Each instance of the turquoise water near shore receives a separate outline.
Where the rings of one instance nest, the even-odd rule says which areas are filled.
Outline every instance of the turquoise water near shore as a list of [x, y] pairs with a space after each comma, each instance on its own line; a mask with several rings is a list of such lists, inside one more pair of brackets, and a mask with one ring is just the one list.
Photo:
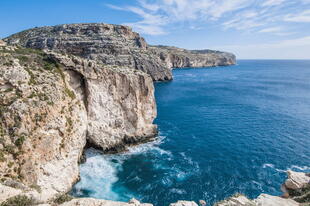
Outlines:
[[74, 186], [72, 194], [79, 197], [91, 197], [123, 201], [128, 201], [132, 196], [144, 202], [152, 203], [157, 206], [164, 206], [179, 200], [204, 200], [210, 205], [238, 192], [246, 194], [249, 198], [254, 198], [261, 193], [276, 195], [281, 195], [280, 187], [286, 177], [285, 170], [290, 169], [297, 171], [310, 171], [310, 61], [287, 60], [239, 60], [237, 66], [194, 69], [186, 69], [174, 70], [174, 81], [155, 83], [158, 116], [155, 122], [159, 128], [159, 138], [154, 142], [130, 148], [129, 153], [113, 155], [104, 155], [93, 149], [88, 149], [86, 153], [87, 159], [86, 163], [80, 165], [81, 173], [81, 181]]

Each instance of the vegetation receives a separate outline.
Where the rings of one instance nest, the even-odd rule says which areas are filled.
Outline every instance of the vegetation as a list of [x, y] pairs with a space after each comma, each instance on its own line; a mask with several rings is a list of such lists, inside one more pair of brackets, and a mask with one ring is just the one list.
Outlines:
[[28, 196], [22, 195], [19, 195], [15, 196], [6, 200], [6, 201], [0, 204], [0, 206], [30, 206], [34, 205], [34, 200], [27, 197]]
[[22, 136], [21, 136], [15, 141], [15, 145], [20, 148], [21, 148], [21, 147], [23, 144], [26, 138], [23, 134]]
[[67, 194], [65, 194], [58, 196], [54, 201], [54, 203], [59, 204], [61, 204], [72, 200], [73, 198], [73, 197]]
[[75, 93], [66, 87], [65, 90], [65, 92], [73, 101], [76, 97]]

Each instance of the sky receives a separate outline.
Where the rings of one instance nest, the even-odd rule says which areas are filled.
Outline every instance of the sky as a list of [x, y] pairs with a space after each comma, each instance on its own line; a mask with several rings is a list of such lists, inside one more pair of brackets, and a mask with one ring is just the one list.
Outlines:
[[180, 47], [188, 49], [213, 49], [227, 51], [234, 53], [238, 59], [310, 59], [310, 0], [0, 0], [0, 39], [15, 33], [33, 27], [71, 23], [105, 23], [129, 25], [143, 36], [149, 44], [158, 45], [167, 45]]

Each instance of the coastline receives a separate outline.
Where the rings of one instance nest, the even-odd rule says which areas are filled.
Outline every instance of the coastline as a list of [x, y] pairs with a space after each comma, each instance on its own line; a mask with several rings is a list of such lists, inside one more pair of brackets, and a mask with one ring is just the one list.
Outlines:
[[[4, 205], [19, 198], [23, 198], [28, 201], [33, 200], [35, 204], [71, 206], [76, 204], [85, 205], [113, 205], [118, 206], [141, 205], [150, 206], [133, 199], [127, 203], [104, 200], [84, 199], [76, 199], [70, 200], [64, 197], [72, 188], [72, 184], [79, 179], [78, 163], [87, 143], [109, 153], [125, 151], [127, 147], [152, 140], [157, 134], [157, 129], [153, 122], [157, 114], [154, 93], [153, 81], [172, 79], [171, 68], [180, 65], [200, 65], [206, 63], [205, 54], [194, 55], [189, 51], [180, 50], [173, 48], [172, 52], [178, 51], [177, 57], [171, 55], [171, 50], [167, 51], [160, 49], [149, 51], [147, 45], [139, 35], [127, 27], [98, 24], [97, 27], [115, 31], [129, 42], [136, 42], [133, 48], [127, 47], [134, 55], [129, 52], [128, 57], [134, 59], [135, 65], [128, 65], [123, 59], [118, 66], [105, 65], [106, 57], [102, 57], [100, 51], [88, 54], [80, 54], [76, 46], [83, 46], [84, 39], [89, 40], [85, 35], [72, 45], [73, 54], [60, 54], [62, 44], [47, 45], [45, 40], [41, 41], [41, 34], [46, 35], [54, 27], [48, 27], [48, 32], [44, 34], [46, 27], [27, 31], [6, 39], [10, 45], [3, 43], [1, 68], [3, 83], [1, 89], [5, 92], [3, 113], [6, 117], [4, 127], [4, 159], [1, 173], [3, 179], [0, 185], [1, 196], [0, 200]], [[226, 65], [235, 64], [235, 56], [221, 51], [220, 57], [228, 55], [224, 60], [215, 56], [211, 65], [226, 63]], [[61, 25], [56, 27], [66, 32], [74, 26], [78, 29], [95, 25], [81, 24], [77, 25]], [[56, 36], [52, 38], [54, 42], [70, 42], [66, 36]], [[171, 205], [198, 205], [192, 202], [181, 202]], [[92, 36], [90, 42], [98, 43], [98, 36]], [[55, 203], [59, 198], [70, 201], [64, 203]], [[243, 197], [238, 195], [237, 200], [251, 202]], [[118, 61], [119, 56], [108, 56], [114, 61]], [[151, 55], [150, 61], [139, 54]], [[114, 42], [116, 49], [120, 41], [116, 38]], [[190, 53], [192, 60], [187, 59], [184, 54]], [[19, 45], [35, 48], [44, 50], [27, 49]], [[166, 58], [158, 60], [158, 52]], [[95, 60], [86, 59], [87, 55], [92, 56]], [[106, 42], [100, 42], [103, 48]], [[290, 201], [285, 198], [279, 201]], [[37, 91], [44, 91], [43, 95]], [[12, 171], [11, 167], [18, 168]], [[220, 54], [216, 52], [211, 55]]]

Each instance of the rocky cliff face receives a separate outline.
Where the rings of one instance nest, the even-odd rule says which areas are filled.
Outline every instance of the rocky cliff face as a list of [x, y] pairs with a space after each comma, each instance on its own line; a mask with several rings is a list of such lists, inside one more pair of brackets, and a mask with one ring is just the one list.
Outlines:
[[236, 56], [230, 53], [211, 50], [188, 50], [175, 47], [163, 46], [150, 46], [150, 50], [160, 57], [160, 60], [170, 68], [198, 67], [204, 67], [223, 66], [232, 65], [236, 64]]
[[11, 181], [18, 181], [24, 183], [28, 188], [33, 188], [35, 192], [41, 192], [42, 198], [47, 199], [58, 193], [67, 191], [71, 188], [71, 184], [78, 180], [78, 161], [82, 153], [86, 141], [87, 115], [85, 106], [75, 94], [69, 82], [71, 77], [66, 73], [56, 64], [50, 61], [43, 52], [20, 48], [8, 47], [0, 47], [0, 88], [1, 92], [0, 99], [1, 115], [0, 127], [1, 131], [0, 138], [0, 173], [1, 181], [10, 184]]
[[153, 82], [149, 75], [137, 70], [126, 68], [115, 69], [90, 60], [82, 59], [78, 57], [12, 46], [0, 46], [0, 114], [1, 118], [0, 125], [0, 180], [7, 186], [17, 186], [29, 195], [34, 196], [37, 201], [42, 202], [69, 191], [73, 183], [79, 179], [78, 163], [87, 140], [96, 146], [106, 151], [116, 151], [124, 149], [126, 145], [146, 140], [156, 135], [156, 126], [152, 124], [156, 115]]
[[194, 67], [202, 67], [231, 65], [236, 63], [235, 56], [229, 53], [209, 50], [193, 51], [173, 47], [157, 46], [148, 46], [144, 39], [137, 33], [133, 32], [129, 27], [125, 26], [105, 24], [70, 24], [68, 25], [61, 25], [50, 27], [44, 27], [27, 30], [13, 35], [4, 40], [10, 44], [18, 44], [28, 48], [43, 49], [47, 49], [59, 52], [63, 52], [74, 55], [93, 60], [97, 60], [106, 65], [124, 66], [134, 68], [150, 74], [154, 81], [163, 80], [172, 80], [171, 68]]
[[117, 151], [125, 149], [125, 144], [134, 144], [138, 142], [142, 142], [154, 137], [157, 133], [157, 129], [153, 122], [157, 114], [156, 109], [156, 105], [154, 95], [154, 89], [152, 79], [145, 73], [134, 69], [118, 67], [118, 70], [108, 66], [103, 66], [91, 60], [83, 59], [78, 57], [65, 55], [54, 53], [47, 53], [50, 58], [64, 66], [76, 80], [74, 84], [75, 91], [83, 96], [83, 100], [86, 106], [87, 114], [87, 137], [90, 142], [105, 151]]
[[24, 31], [13, 35], [4, 40], [10, 44], [18, 44], [25, 47], [39, 49], [47, 49], [55, 51], [74, 55], [93, 60], [97, 60], [106, 65], [124, 66], [138, 69], [151, 75], [154, 80], [168, 80], [172, 79], [172, 75], [170, 69], [160, 62], [157, 57], [148, 50], [147, 42], [137, 33], [133, 32], [132, 29], [126, 26], [106, 24], [70, 24], [68, 25], [62, 25], [47, 27], [36, 28]]

